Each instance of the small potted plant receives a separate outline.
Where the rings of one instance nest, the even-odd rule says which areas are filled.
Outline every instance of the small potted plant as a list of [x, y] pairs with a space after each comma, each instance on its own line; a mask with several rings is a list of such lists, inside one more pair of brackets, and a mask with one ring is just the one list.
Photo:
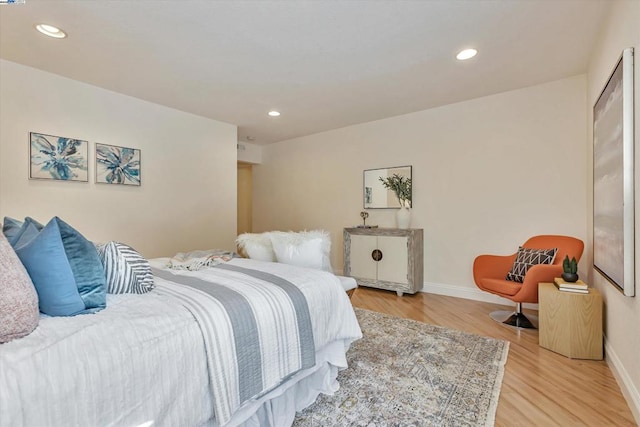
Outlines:
[[579, 277], [577, 273], [577, 261], [574, 256], [570, 261], [568, 255], [566, 255], [563, 261], [563, 270], [562, 277], [565, 282], [576, 282]]

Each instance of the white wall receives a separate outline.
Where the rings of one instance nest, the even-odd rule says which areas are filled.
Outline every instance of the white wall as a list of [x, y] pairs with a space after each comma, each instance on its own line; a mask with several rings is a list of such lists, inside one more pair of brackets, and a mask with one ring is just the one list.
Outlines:
[[241, 162], [249, 163], [254, 164], [258, 164], [262, 162], [262, 151], [261, 146], [255, 144], [244, 142], [238, 141], [237, 148], [237, 160]]
[[594, 48], [588, 70], [588, 130], [587, 151], [588, 155], [586, 167], [589, 187], [587, 208], [589, 240], [588, 251], [590, 266], [592, 261], [593, 217], [593, 195], [592, 162], [593, 156], [592, 131], [593, 107], [619, 58], [623, 49], [630, 47], [635, 48], [635, 220], [635, 252], [636, 298], [625, 297], [611, 285], [595, 270], [590, 271], [590, 280], [601, 292], [605, 301], [605, 328], [607, 360], [615, 373], [637, 421], [640, 425], [640, 287], [637, 282], [640, 275], [640, 146], [638, 142], [640, 138], [640, 59], [640, 2], [635, 0], [615, 2], [598, 43]]
[[[424, 229], [425, 239], [424, 272], [425, 290], [475, 298], [490, 298], [488, 294], [477, 290], [472, 279], [472, 262], [481, 253], [510, 254], [529, 237], [538, 234], [568, 234], [585, 240], [587, 231], [585, 211], [587, 190], [585, 165], [586, 159], [586, 76], [576, 76], [571, 78], [415, 113], [335, 130], [282, 142], [263, 147], [263, 164], [254, 167], [254, 230], [326, 228], [332, 235], [332, 263], [337, 270], [342, 270], [343, 254], [342, 228], [361, 223], [363, 169], [408, 165], [413, 165], [413, 206], [412, 227]], [[369, 210], [368, 224], [395, 227], [395, 210]]]
[[[178, 251], [216, 247], [233, 249], [236, 226], [236, 156], [237, 128], [231, 125], [182, 112], [122, 95], [0, 59], [0, 217], [9, 216], [19, 218], [31, 216], [43, 223], [56, 215], [68, 222], [92, 241], [116, 240], [130, 244], [148, 257], [171, 255]], [[89, 183], [28, 180], [29, 146], [28, 140], [30, 131], [89, 140]], [[142, 185], [138, 187], [94, 184], [94, 142], [141, 148]]]

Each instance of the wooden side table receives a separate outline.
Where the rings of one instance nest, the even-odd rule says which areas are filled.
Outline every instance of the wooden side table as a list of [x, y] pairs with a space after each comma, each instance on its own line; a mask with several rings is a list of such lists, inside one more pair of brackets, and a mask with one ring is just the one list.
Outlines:
[[561, 291], [552, 283], [540, 283], [538, 288], [539, 298], [539, 345], [550, 350], [570, 358], [602, 360], [603, 356], [602, 314], [603, 302], [600, 294], [595, 288], [589, 288], [589, 294], [573, 293]]

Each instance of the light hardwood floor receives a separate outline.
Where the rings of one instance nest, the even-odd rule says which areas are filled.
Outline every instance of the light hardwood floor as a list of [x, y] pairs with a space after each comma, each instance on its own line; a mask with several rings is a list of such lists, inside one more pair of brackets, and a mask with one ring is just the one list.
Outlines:
[[507, 310], [512, 308], [499, 305], [424, 293], [399, 297], [393, 292], [361, 287], [352, 295], [353, 306], [509, 341], [510, 347], [496, 417], [496, 426], [636, 426], [634, 418], [610, 370], [605, 361], [572, 360], [538, 346], [538, 331], [517, 331], [490, 320], [489, 313], [496, 310]]

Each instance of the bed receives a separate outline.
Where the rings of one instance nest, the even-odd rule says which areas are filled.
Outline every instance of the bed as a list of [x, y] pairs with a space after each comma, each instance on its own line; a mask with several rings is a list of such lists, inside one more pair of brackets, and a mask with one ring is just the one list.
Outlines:
[[[0, 426], [200, 426], [207, 425], [286, 426], [292, 423], [296, 412], [311, 404], [320, 393], [333, 393], [339, 386], [336, 380], [338, 371], [347, 367], [345, 354], [351, 343], [362, 336], [352, 307], [336, 276], [324, 271], [248, 259], [235, 258], [220, 265], [196, 271], [176, 271], [165, 268], [165, 259], [151, 260], [156, 289], [144, 294], [107, 295], [106, 309], [93, 314], [65, 317], [41, 316], [37, 329], [28, 336], [0, 345]], [[211, 287], [220, 289], [225, 298], [211, 299], [202, 294]], [[241, 303], [228, 298], [229, 294], [240, 295]]]

